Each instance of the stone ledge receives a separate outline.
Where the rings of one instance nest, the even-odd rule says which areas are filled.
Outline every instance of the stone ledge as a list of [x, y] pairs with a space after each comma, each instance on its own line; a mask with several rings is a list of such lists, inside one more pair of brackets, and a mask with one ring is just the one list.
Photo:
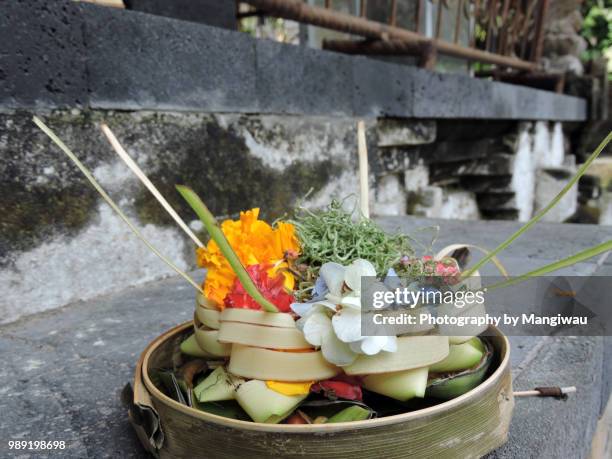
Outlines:
[[33, 0], [26, 3], [0, 2], [0, 106], [1, 110], [62, 108], [75, 106], [127, 110], [170, 110], [212, 112], [234, 112], [354, 116], [365, 117], [453, 118], [582, 121], [586, 119], [586, 102], [581, 99], [528, 88], [471, 78], [464, 75], [434, 73], [408, 66], [254, 39], [245, 34], [175, 19], [60, 0], [50, 5], [47, 0]]

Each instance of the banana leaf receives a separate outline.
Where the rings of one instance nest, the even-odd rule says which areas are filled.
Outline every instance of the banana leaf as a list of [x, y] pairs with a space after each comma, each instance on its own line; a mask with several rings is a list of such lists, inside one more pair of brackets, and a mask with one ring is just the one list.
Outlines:
[[428, 381], [428, 386], [426, 390], [426, 397], [430, 397], [445, 400], [449, 400], [457, 397], [473, 389], [483, 381], [492, 363], [494, 355], [492, 346], [487, 340], [481, 340], [485, 343], [486, 351], [481, 360], [476, 366], [470, 369], [454, 373], [436, 375]]

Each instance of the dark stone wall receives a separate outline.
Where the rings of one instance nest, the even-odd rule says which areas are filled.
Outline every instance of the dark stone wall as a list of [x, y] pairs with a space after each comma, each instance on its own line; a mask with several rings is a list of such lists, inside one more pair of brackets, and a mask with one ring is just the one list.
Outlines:
[[0, 3], [0, 107], [12, 108], [29, 107], [78, 106], [85, 105], [89, 102], [85, 56], [85, 44], [82, 25], [82, 10], [72, 2], [64, 1], [55, 2], [24, 0], [7, 0]]
[[235, 2], [226, 0], [124, 0], [127, 9], [178, 19], [201, 23], [233, 30], [237, 28]]
[[587, 114], [583, 99], [457, 75], [433, 73], [413, 67], [256, 39], [244, 34], [206, 25], [147, 14], [61, 0], [51, 3], [45, 0], [11, 1], [0, 2], [0, 109], [38, 109], [79, 107], [99, 109], [142, 110], [174, 110], [198, 112], [233, 112], [358, 117], [452, 118], [583, 120]]

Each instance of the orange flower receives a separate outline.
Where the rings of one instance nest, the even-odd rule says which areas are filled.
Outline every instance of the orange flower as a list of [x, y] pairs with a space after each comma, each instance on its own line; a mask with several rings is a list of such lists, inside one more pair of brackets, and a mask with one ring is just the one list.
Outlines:
[[[272, 265], [268, 273], [273, 278], [280, 270], [285, 278], [284, 286], [292, 291], [295, 281], [292, 274], [283, 269], [288, 267], [285, 257], [286, 252], [299, 254], [299, 244], [293, 224], [281, 222], [274, 228], [264, 221], [258, 219], [259, 215], [259, 208], [255, 208], [248, 211], [241, 212], [239, 220], [225, 220], [221, 226], [222, 231], [240, 260], [245, 267], [258, 264]], [[210, 240], [205, 248], [198, 248], [196, 253], [198, 266], [208, 269], [204, 288], [205, 296], [223, 309], [224, 298], [231, 288], [236, 277], [229, 264], [214, 241]]]

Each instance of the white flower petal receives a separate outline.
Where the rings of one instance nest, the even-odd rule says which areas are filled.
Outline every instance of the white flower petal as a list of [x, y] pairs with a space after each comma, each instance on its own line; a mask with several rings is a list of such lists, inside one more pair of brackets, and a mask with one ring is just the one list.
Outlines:
[[328, 294], [328, 288], [326, 284], [324, 279], [320, 276], [318, 276], [315, 282], [315, 284], [313, 290], [313, 295], [312, 293], [313, 298], [318, 298], [323, 297], [327, 292]]
[[329, 291], [333, 295], [340, 296], [342, 291], [342, 286], [343, 286], [346, 268], [340, 264], [332, 262], [328, 262], [323, 264], [320, 269], [319, 274], [325, 282]]
[[316, 313], [326, 312], [328, 310], [321, 305], [317, 304], [313, 304], [311, 308], [302, 316], [296, 321], [296, 328], [297, 328], [301, 331], [303, 331], [304, 327], [305, 324], [310, 317], [312, 315]]
[[356, 341], [349, 343], [349, 345], [350, 348], [353, 352], [361, 354], [361, 341]]
[[361, 291], [361, 278], [366, 276], [375, 277], [376, 275], [376, 271], [372, 263], [364, 259], [356, 259], [346, 269], [344, 276], [344, 281], [349, 288], [354, 291]]
[[384, 345], [382, 349], [383, 351], [392, 352], [396, 352], [397, 350], [397, 337], [395, 336], [389, 336], [388, 335], [386, 344]]
[[348, 296], [343, 297], [340, 303], [340, 305], [345, 306], [352, 309], [361, 310], [361, 298], [359, 297], [354, 296], [350, 295], [346, 295]]
[[379, 353], [383, 348], [387, 342], [388, 337], [384, 336], [372, 336], [366, 337], [361, 341], [361, 350], [364, 354], [369, 355], [374, 355]]
[[335, 302], [322, 300], [323, 301], [318, 301], [314, 304], [321, 307], [320, 310], [322, 310], [322, 308], [326, 308], [334, 312], [336, 312], [338, 303]]
[[344, 366], [352, 364], [357, 357], [356, 353], [352, 351], [349, 345], [339, 340], [331, 330], [328, 334], [323, 337], [323, 343], [321, 349], [324, 358], [329, 362], [339, 366]]
[[303, 328], [304, 337], [308, 342], [314, 346], [321, 346], [323, 342], [323, 337], [332, 332], [332, 324], [330, 319], [325, 313], [314, 313], [305, 322]]
[[335, 334], [343, 342], [348, 343], [362, 339], [361, 330], [361, 316], [360, 311], [353, 309], [345, 308], [335, 314], [332, 318], [332, 323]]
[[305, 317], [314, 305], [314, 303], [292, 303], [290, 306], [292, 311], [300, 317]]

